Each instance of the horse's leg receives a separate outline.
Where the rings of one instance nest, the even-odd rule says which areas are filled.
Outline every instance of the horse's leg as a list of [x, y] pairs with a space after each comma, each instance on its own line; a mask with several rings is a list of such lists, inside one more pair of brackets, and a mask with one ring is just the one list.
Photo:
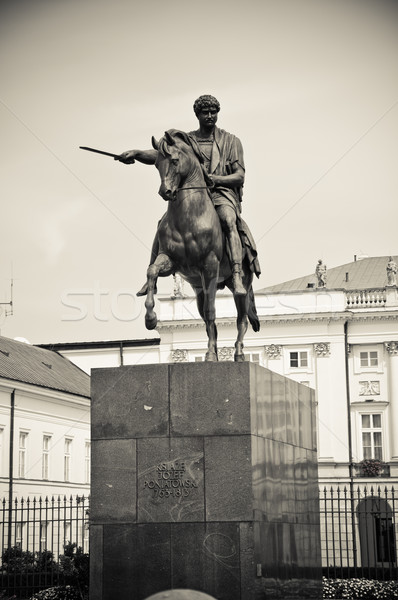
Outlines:
[[247, 296], [234, 295], [234, 299], [237, 310], [237, 326], [238, 334], [237, 339], [235, 343], [235, 349], [234, 360], [237, 362], [245, 362], [245, 357], [243, 351], [244, 344], [243, 343], [244, 337], [247, 331], [248, 326], [247, 305]]
[[145, 305], [146, 310], [145, 321], [146, 328], [150, 330], [155, 329], [157, 324], [157, 316], [154, 310], [155, 301], [154, 300], [154, 296], [156, 292], [156, 285], [158, 277], [170, 275], [173, 271], [173, 263], [169, 257], [165, 254], [159, 254], [153, 264], [148, 267], [147, 274], [147, 295]]
[[204, 303], [205, 305], [205, 291], [201, 288], [196, 288], [195, 291], [198, 310], [201, 317], [205, 323], [207, 335], [208, 335], [209, 345], [205, 358], [206, 361], [218, 361], [217, 348], [217, 330], [215, 320], [211, 321], [212, 320], [208, 321], [205, 316]]
[[[248, 316], [251, 299], [250, 293], [253, 277], [252, 273], [244, 261], [243, 266], [244, 275], [243, 282], [244, 286], [247, 292], [245, 296], [238, 295], [234, 295], [234, 299], [237, 311], [237, 328], [238, 332], [237, 339], [235, 343], [235, 349], [234, 360], [237, 362], [245, 362], [245, 357], [243, 351], [244, 344], [243, 343], [244, 337], [247, 331], [249, 321]], [[228, 288], [233, 292], [234, 288], [232, 277], [225, 282]]]
[[[159, 242], [158, 231], [156, 231], [152, 246], [149, 264], [150, 265], [154, 263], [159, 252]], [[148, 290], [147, 287], [148, 285], [147, 280], [145, 283], [136, 294], [138, 296], [142, 296], [146, 295]], [[155, 295], [157, 291], [155, 286], [154, 294], [155, 292]], [[159, 225], [161, 221], [159, 221], [158, 225], [159, 227]]]
[[215, 310], [215, 300], [216, 296], [219, 267], [219, 262], [213, 252], [208, 258], [206, 262], [205, 267], [201, 275], [202, 279], [203, 293], [203, 318], [205, 322], [208, 339], [208, 349], [205, 358], [206, 361], [218, 361], [217, 346], [217, 330], [215, 320], [216, 315]]

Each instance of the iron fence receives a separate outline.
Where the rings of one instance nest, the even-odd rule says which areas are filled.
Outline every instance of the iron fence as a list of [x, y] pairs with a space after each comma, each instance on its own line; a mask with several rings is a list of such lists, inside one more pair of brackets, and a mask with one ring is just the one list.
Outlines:
[[[36, 591], [65, 581], [65, 548], [70, 552], [79, 546], [82, 553], [89, 553], [89, 497], [79, 496], [58, 498], [16, 499], [10, 504], [4, 499], [0, 505], [0, 542], [1, 548], [0, 588], [16, 594], [18, 598], [27, 598]], [[332, 578], [363, 577], [382, 580], [397, 578], [398, 510], [394, 487], [362, 487], [326, 487], [320, 490], [321, 547], [323, 571], [326, 576]]]
[[386, 580], [397, 578], [397, 549], [398, 535], [397, 522], [398, 518], [394, 487], [359, 486], [351, 487], [337, 487], [323, 488], [320, 492], [320, 513], [322, 561], [324, 576], [335, 578], [364, 577], [370, 579]]
[[65, 497], [15, 499], [10, 503], [4, 499], [1, 504], [0, 529], [1, 559], [0, 582], [0, 590], [5, 590], [9, 593], [16, 594], [18, 598], [26, 598], [40, 589], [67, 582], [70, 577], [70, 563], [64, 553], [69, 556], [79, 548], [81, 553], [88, 553], [89, 547], [88, 527], [89, 511], [89, 499], [83, 496]]

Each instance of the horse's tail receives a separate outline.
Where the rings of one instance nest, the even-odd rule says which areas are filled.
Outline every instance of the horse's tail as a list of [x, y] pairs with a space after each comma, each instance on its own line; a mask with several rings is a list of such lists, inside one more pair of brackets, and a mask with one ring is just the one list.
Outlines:
[[260, 329], [260, 324], [257, 313], [255, 302], [255, 298], [252, 286], [249, 287], [248, 294], [248, 318], [254, 332], [258, 332]]

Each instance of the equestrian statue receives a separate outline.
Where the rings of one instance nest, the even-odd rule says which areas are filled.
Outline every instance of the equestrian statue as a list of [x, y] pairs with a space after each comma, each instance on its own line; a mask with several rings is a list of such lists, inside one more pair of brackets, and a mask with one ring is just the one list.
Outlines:
[[146, 310], [145, 322], [148, 329], [156, 329], [157, 317], [154, 309], [157, 279], [178, 273], [191, 285], [195, 293], [199, 312], [205, 323], [208, 337], [207, 361], [218, 361], [215, 303], [216, 291], [227, 286], [233, 294], [237, 310], [237, 325], [238, 335], [235, 344], [234, 361], [244, 361], [243, 342], [249, 320], [254, 332], [260, 329], [252, 286], [253, 275], [260, 276], [260, 269], [255, 244], [248, 226], [240, 216], [245, 169], [242, 144], [236, 136], [216, 127], [220, 104], [212, 95], [199, 96], [194, 105], [194, 111], [199, 122], [199, 129], [187, 133], [172, 129], [167, 131], [158, 143], [153, 137], [151, 150], [131, 150], [115, 156], [115, 160], [128, 164], [138, 161], [145, 164], [154, 164], [159, 171], [161, 182], [159, 194], [168, 204], [167, 211], [159, 222], [152, 248], [146, 283], [136, 295], [146, 296], [145, 304]]

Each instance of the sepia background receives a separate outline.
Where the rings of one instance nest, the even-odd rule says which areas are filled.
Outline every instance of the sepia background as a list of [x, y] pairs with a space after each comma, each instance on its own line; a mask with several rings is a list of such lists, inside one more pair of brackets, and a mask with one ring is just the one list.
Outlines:
[[[189, 0], [113, 0], [2, 0], [0, 19], [0, 159], [1, 204], [0, 303], [10, 300], [10, 279], [14, 279], [14, 315], [5, 317], [5, 305], [0, 306], [0, 334], [40, 343], [150, 337], [143, 324], [143, 301], [134, 295], [144, 281], [153, 233], [167, 205], [157, 194], [160, 180], [156, 168], [138, 164], [126, 166], [104, 157], [79, 150], [81, 144], [117, 153], [132, 148], [149, 148], [152, 134], [158, 138], [170, 127], [189, 131], [197, 126], [192, 104], [200, 94], [214, 94], [221, 103], [218, 125], [238, 136], [244, 145], [246, 168], [243, 214], [257, 243], [263, 273], [256, 289], [313, 272], [319, 257], [330, 267], [353, 261], [355, 255], [397, 255], [398, 125], [398, 4], [387, 0], [229, 0], [193, 2]], [[162, 292], [173, 291], [170, 278], [159, 285]]]

